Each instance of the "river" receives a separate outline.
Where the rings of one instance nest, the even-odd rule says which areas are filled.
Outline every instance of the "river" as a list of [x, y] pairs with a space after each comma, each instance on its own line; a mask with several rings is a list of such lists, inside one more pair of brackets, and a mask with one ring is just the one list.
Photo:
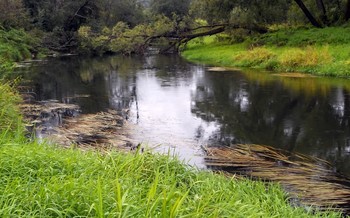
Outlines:
[[244, 70], [212, 71], [209, 67], [188, 63], [180, 57], [155, 55], [144, 57], [129, 57], [115, 56], [95, 58], [70, 57], [50, 59], [26, 69], [23, 76], [24, 80], [30, 80], [36, 94], [36, 100], [54, 99], [64, 103], [74, 103], [79, 105], [84, 113], [94, 113], [110, 109], [122, 110], [125, 117], [133, 126], [130, 137], [134, 140], [163, 151], [172, 150], [188, 162], [199, 167], [203, 166], [201, 146], [214, 145], [225, 145], [241, 143], [250, 143], [268, 145], [294, 152], [298, 152], [330, 161], [338, 171], [350, 176], [350, 80], [346, 79], [306, 77], [292, 77], [254, 70]]

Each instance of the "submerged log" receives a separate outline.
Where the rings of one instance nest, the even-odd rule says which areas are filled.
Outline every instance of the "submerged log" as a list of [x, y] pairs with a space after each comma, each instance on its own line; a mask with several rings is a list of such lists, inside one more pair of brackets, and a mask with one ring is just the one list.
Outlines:
[[278, 182], [285, 188], [290, 195], [291, 202], [298, 202], [299, 206], [308, 206], [323, 210], [331, 207], [348, 215], [350, 214], [350, 180], [344, 176], [334, 171], [332, 165], [323, 160], [295, 153], [291, 153], [267, 146], [255, 145], [235, 145], [230, 147], [209, 147], [205, 148], [207, 155], [205, 159], [206, 164], [210, 169], [228, 172], [232, 175], [239, 174], [255, 179], [261, 179], [267, 181]]

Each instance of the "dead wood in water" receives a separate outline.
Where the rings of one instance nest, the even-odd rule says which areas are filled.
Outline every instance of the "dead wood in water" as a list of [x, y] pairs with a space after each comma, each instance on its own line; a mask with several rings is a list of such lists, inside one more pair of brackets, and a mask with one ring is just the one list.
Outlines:
[[231, 147], [211, 147], [205, 148], [207, 155], [205, 159], [206, 164], [210, 169], [225, 171], [234, 174], [241, 174], [253, 178], [276, 182], [280, 183], [290, 194], [292, 198], [299, 200], [302, 205], [313, 206], [321, 209], [325, 209], [331, 207], [336, 207], [346, 214], [350, 214], [350, 181], [345, 177], [335, 172], [330, 164], [323, 160], [299, 154], [293, 154], [267, 146], [255, 145], [235, 145]]

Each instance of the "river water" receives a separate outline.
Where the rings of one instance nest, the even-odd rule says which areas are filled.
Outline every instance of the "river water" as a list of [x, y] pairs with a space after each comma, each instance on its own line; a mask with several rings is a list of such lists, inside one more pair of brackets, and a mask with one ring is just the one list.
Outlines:
[[74, 103], [80, 105], [83, 113], [94, 113], [110, 109], [120, 110], [133, 126], [130, 137], [136, 142], [142, 142], [161, 151], [173, 150], [184, 160], [199, 167], [203, 166], [201, 146], [212, 145], [226, 145], [240, 143], [250, 143], [268, 145], [294, 152], [298, 152], [328, 160], [335, 165], [335, 169], [350, 176], [350, 80], [344, 79], [305, 77], [289, 77], [253, 70], [212, 71], [209, 67], [189, 63], [177, 56], [157, 56], [143, 57], [123, 57], [119, 56], [96, 58], [69, 57], [49, 60], [30, 68], [24, 75], [24, 80], [31, 80], [37, 100], [53, 99], [66, 103]]

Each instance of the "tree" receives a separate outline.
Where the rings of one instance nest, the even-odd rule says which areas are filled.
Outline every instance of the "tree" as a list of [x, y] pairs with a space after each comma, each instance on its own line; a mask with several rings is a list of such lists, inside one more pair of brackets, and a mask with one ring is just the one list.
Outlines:
[[144, 20], [143, 7], [142, 3], [137, 0], [118, 0], [120, 1], [112, 0], [104, 0], [99, 2], [100, 14], [100, 19], [99, 23], [103, 26], [113, 27], [116, 23], [120, 22], [124, 22], [133, 27], [140, 23]]
[[322, 26], [315, 18], [309, 10], [305, 5], [302, 0], [295, 0], [295, 1], [300, 8], [308, 19], [312, 25], [316, 27], [321, 28]]
[[180, 17], [184, 17], [184, 16], [188, 15], [191, 0], [152, 0], [150, 4], [151, 9], [152, 13], [157, 14], [162, 14], [170, 18], [175, 14]]
[[327, 13], [324, 2], [322, 1], [324, 0], [316, 0], [316, 4], [319, 10], [321, 15], [320, 17], [321, 19], [324, 24], [328, 23]]
[[350, 18], [350, 0], [347, 0], [346, 6], [345, 19], [347, 22]]
[[24, 6], [21, 0], [1, 0], [0, 3], [0, 7], [1, 11], [0, 16], [0, 25], [1, 25], [7, 28], [14, 27], [26, 27], [29, 22], [29, 18]]

